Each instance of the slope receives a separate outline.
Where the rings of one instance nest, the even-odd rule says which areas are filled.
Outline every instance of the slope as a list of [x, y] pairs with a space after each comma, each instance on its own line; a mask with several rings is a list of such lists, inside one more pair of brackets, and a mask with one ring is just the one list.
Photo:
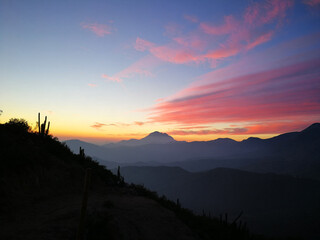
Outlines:
[[217, 216], [226, 212], [234, 219], [240, 211], [244, 211], [243, 220], [247, 221], [250, 228], [257, 233], [267, 234], [277, 236], [303, 236], [310, 239], [318, 237], [320, 232], [317, 227], [320, 223], [318, 217], [320, 213], [320, 182], [313, 180], [296, 178], [289, 176], [270, 174], [260, 174], [232, 169], [220, 168], [204, 172], [192, 173], [183, 170], [179, 168], [161, 167], [122, 167], [121, 172], [126, 180], [138, 184], [142, 184], [160, 194], [164, 194], [173, 200], [179, 198], [183, 205], [199, 213], [203, 211], [208, 212]]
[[220, 222], [215, 219], [196, 216], [165, 198], [160, 198], [155, 194], [140, 186], [126, 184], [117, 177], [89, 157], [74, 154], [64, 145], [52, 137], [47, 135], [42, 136], [36, 133], [29, 132], [25, 128], [21, 129], [14, 124], [0, 124], [0, 148], [1, 154], [0, 183], [0, 223], [1, 227], [0, 239], [75, 239], [79, 218], [85, 169], [91, 168], [92, 174], [89, 195], [87, 218], [85, 225], [86, 239], [212, 239], [263, 239], [250, 236], [246, 228]]

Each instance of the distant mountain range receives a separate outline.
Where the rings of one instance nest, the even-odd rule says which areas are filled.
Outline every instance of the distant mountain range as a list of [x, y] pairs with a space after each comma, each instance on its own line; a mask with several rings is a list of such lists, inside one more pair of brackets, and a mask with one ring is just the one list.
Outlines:
[[117, 143], [100, 146], [77, 140], [69, 140], [65, 142], [75, 154], [79, 152], [79, 147], [84, 148], [87, 155], [91, 156], [109, 168], [120, 166], [177, 166], [189, 171], [204, 171], [219, 167], [225, 167], [264, 173], [271, 172], [311, 178], [320, 179], [320, 123], [314, 123], [303, 131], [299, 132], [286, 133], [269, 139], [249, 138], [240, 142], [226, 138], [203, 142], [184, 142], [176, 141], [170, 136], [164, 133], [155, 132], [139, 140], [134, 139]]
[[161, 195], [164, 194], [172, 200], [179, 198], [182, 205], [200, 214], [204, 211], [205, 214], [211, 214], [217, 216], [228, 213], [230, 221], [236, 218], [240, 211], [243, 211], [241, 221], [246, 221], [254, 232], [279, 236], [284, 236], [288, 235], [297, 236], [303, 236], [307, 239], [316, 239], [315, 236], [320, 236], [319, 221], [318, 217], [320, 213], [320, 182], [315, 180], [310, 180], [275, 174], [262, 174], [224, 168], [218, 168], [209, 171], [194, 173], [188, 172], [180, 168], [174, 167], [121, 167], [121, 175], [124, 176], [125, 181], [130, 183], [141, 184]]
[[248, 222], [250, 228], [257, 233], [261, 233], [279, 236], [291, 235], [296, 236], [302, 236], [308, 239], [317, 239], [320, 235], [318, 218], [320, 211], [320, 123], [315, 123], [300, 132], [285, 133], [269, 139], [249, 138], [240, 142], [226, 138], [203, 142], [184, 142], [176, 141], [167, 134], [155, 132], [140, 140], [131, 140], [110, 145], [99, 146], [75, 140], [65, 142], [76, 153], [81, 145], [85, 150], [86, 154], [93, 156], [96, 160], [110, 168], [121, 166], [121, 174], [126, 181], [141, 184], [173, 200], [179, 199], [182, 205], [198, 213], [203, 211], [207, 214], [217, 215], [227, 213], [231, 221], [236, 218], [240, 211], [243, 211], [242, 221]]

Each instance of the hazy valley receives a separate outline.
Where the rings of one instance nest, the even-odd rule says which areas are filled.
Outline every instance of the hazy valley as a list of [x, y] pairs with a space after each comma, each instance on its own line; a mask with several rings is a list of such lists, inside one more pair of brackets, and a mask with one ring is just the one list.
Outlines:
[[208, 214], [218, 217], [227, 213], [230, 219], [234, 219], [243, 210], [242, 221], [246, 222], [255, 233], [261, 233], [273, 236], [301, 236], [313, 239], [320, 235], [318, 228], [319, 224], [317, 217], [320, 213], [320, 124], [316, 123], [300, 132], [287, 133], [268, 139], [249, 138], [240, 142], [229, 139], [221, 139], [205, 142], [179, 142], [164, 133], [155, 132], [140, 140], [131, 140], [118, 143], [99, 146], [75, 140], [66, 141], [67, 145], [76, 153], [81, 145], [87, 153], [116, 173], [116, 167], [121, 165], [121, 173], [124, 177], [125, 181], [143, 185], [161, 195], [163, 194], [173, 201], [179, 200], [183, 207], [187, 207], [199, 214]]

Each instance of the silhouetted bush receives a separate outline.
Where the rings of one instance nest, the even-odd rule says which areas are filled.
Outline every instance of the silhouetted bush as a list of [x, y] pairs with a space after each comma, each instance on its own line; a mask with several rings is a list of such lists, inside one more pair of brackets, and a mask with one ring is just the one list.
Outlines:
[[21, 132], [27, 132], [31, 131], [31, 128], [26, 120], [21, 118], [20, 119], [16, 118], [11, 118], [6, 124], [5, 122], [5, 127], [6, 127], [12, 130], [12, 131]]

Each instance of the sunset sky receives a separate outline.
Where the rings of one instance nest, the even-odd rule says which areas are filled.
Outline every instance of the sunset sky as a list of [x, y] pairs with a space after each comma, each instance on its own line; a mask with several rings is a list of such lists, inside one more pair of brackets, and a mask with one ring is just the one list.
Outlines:
[[222, 137], [227, 137], [239, 140], [252, 136], [265, 138], [291, 131], [299, 131], [315, 122], [320, 122], [320, 0], [270, 0], [266, 1], [244, 0], [210, 0], [158, 1], [142, 0], [86, 1], [0, 0], [0, 96], [1, 124], [14, 117], [25, 118], [34, 128], [39, 112], [51, 121], [51, 133], [62, 140], [76, 138], [97, 143], [134, 138], [141, 138], [154, 131], [166, 132], [179, 141], [210, 140]]

